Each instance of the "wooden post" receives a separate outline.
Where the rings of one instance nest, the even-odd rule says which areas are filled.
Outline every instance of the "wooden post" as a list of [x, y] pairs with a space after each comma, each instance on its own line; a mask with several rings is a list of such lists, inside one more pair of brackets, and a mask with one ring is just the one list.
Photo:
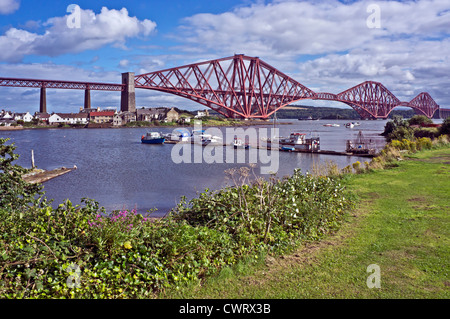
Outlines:
[[35, 167], [34, 155], [34, 151], [32, 149], [31, 151], [31, 161], [32, 169], [36, 168]]

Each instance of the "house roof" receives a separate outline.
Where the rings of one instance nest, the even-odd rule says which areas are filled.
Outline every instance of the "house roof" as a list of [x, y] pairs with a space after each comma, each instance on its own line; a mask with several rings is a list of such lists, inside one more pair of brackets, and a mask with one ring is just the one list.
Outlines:
[[169, 111], [168, 110], [167, 108], [148, 108], [144, 109], [136, 109], [137, 115], [146, 114], [152, 114], [150, 115], [157, 114], [164, 114]]
[[50, 114], [46, 113], [38, 113], [34, 116], [37, 118], [44, 119], [48, 119], [50, 116]]
[[115, 115], [115, 111], [101, 111], [97, 112], [91, 112], [88, 114], [92, 117], [93, 116], [113, 116]]
[[62, 118], [87, 118], [87, 114], [85, 113], [54, 113], [56, 114]]

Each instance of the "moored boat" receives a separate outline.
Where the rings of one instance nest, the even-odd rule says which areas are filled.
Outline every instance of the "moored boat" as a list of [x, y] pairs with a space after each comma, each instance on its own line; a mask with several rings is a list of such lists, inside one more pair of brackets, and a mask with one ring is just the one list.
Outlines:
[[345, 126], [347, 128], [353, 128], [354, 126], [354, 124], [350, 122], [348, 123], [346, 123]]
[[[309, 152], [320, 151], [320, 138], [316, 137], [306, 138], [306, 133], [301, 133], [295, 132], [290, 134], [290, 136], [286, 138], [281, 137], [276, 140], [282, 150], [299, 151], [304, 151]], [[271, 147], [271, 141], [269, 138], [267, 141], [267, 147]]]
[[141, 140], [142, 143], [147, 144], [164, 144], [165, 140], [165, 137], [160, 134], [162, 133], [156, 132], [147, 132], [146, 135], [142, 135]]
[[370, 138], [369, 140], [365, 139], [362, 133], [362, 131], [359, 131], [357, 138], [354, 140], [347, 140], [346, 147], [346, 152], [359, 155], [374, 155], [376, 151], [375, 152], [375, 148], [372, 147], [372, 141]]
[[245, 143], [241, 140], [243, 139], [237, 138], [235, 137], [232, 145], [233, 145], [234, 148], [242, 148], [247, 149], [249, 148], [249, 144], [247, 143]]

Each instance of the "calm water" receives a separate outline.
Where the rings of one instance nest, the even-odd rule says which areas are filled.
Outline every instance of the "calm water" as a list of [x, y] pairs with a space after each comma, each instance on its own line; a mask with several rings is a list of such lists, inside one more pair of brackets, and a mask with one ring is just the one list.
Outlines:
[[[159, 209], [155, 214], [161, 216], [173, 208], [184, 194], [188, 199], [207, 188], [217, 189], [231, 184], [224, 172], [227, 168], [244, 166], [235, 159], [229, 163], [174, 163], [171, 156], [172, 145], [146, 145], [140, 143], [140, 136], [148, 131], [144, 128], [123, 128], [119, 129], [52, 129], [12, 131], [0, 131], [0, 136], [10, 138], [17, 148], [16, 152], [21, 155], [16, 164], [26, 167], [31, 167], [31, 150], [34, 150], [36, 167], [49, 170], [63, 166], [70, 167], [76, 165], [78, 169], [45, 183], [44, 188], [47, 197], [55, 199], [55, 206], [69, 198], [74, 204], [80, 204], [81, 198], [86, 197], [96, 200], [109, 211], [116, 209], [137, 209], [140, 213], [152, 208]], [[376, 148], [383, 148], [384, 138], [379, 135], [383, 130], [386, 121], [360, 121], [361, 125], [350, 130], [343, 126], [348, 120], [314, 121], [280, 120], [293, 124], [278, 125], [281, 136], [287, 136], [294, 131], [317, 135], [321, 137], [321, 149], [326, 150], [344, 151], [346, 139], [355, 139], [360, 129], [364, 135], [374, 141]], [[302, 172], [310, 170], [314, 162], [334, 161], [341, 168], [358, 160], [364, 162], [367, 158], [283, 152], [279, 152], [279, 168], [277, 173], [280, 177], [292, 173], [295, 168], [301, 168]], [[157, 130], [164, 133], [172, 132], [173, 128], [158, 128]], [[323, 127], [327, 123], [338, 123], [341, 127]], [[270, 129], [272, 125], [255, 127]], [[219, 129], [225, 133], [226, 128]], [[246, 150], [236, 150], [242, 152]]]

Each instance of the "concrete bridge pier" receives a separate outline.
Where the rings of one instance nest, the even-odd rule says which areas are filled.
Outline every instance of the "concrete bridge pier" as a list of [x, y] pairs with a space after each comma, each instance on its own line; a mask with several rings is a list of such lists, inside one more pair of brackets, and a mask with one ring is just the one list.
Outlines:
[[438, 112], [440, 120], [441, 119], [447, 119], [445, 118], [450, 117], [450, 108], [447, 109], [443, 108], [439, 108]]
[[39, 112], [42, 113], [47, 113], [46, 96], [46, 89], [43, 85], [40, 89], [40, 107]]
[[125, 88], [121, 93], [121, 111], [124, 112], [134, 112], [136, 111], [135, 90], [135, 76], [134, 72], [125, 72], [127, 73], [122, 73], [122, 84], [126, 85], [125, 86]]
[[85, 89], [84, 104], [84, 108], [86, 109], [90, 109], [91, 107], [91, 106], [90, 89], [86, 88], [88, 89]]

